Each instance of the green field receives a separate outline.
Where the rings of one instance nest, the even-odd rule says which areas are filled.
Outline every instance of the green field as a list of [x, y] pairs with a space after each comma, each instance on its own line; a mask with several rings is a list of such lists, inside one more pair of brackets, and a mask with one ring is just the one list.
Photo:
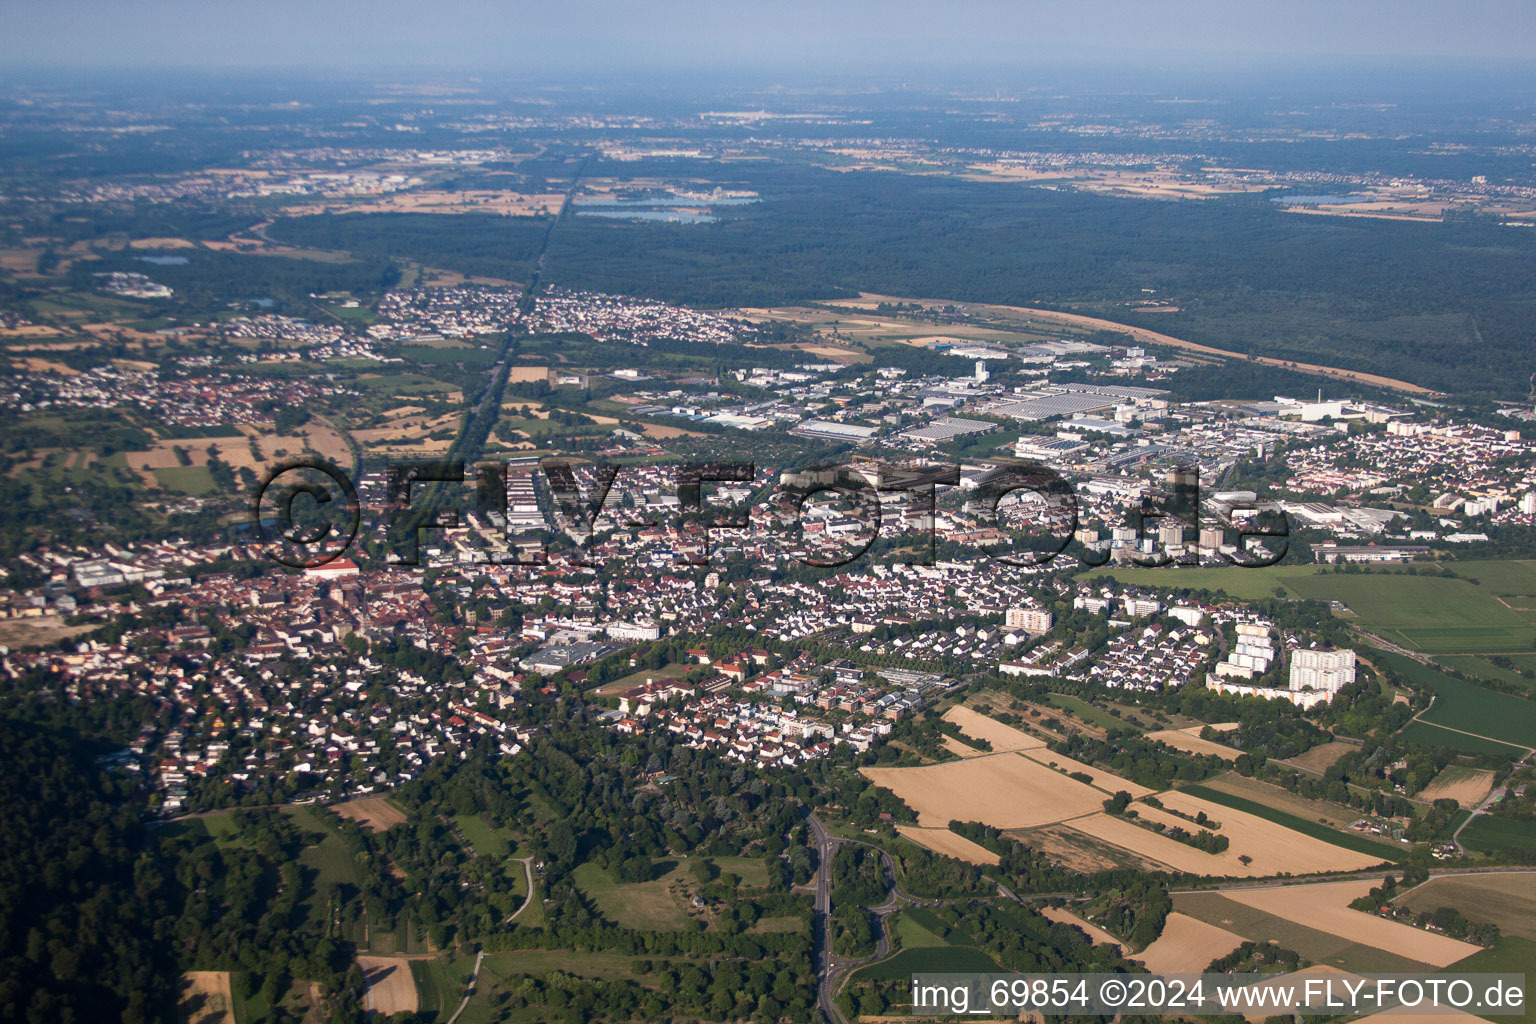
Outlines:
[[[356, 889], [359, 885], [359, 873], [352, 855], [337, 831], [309, 806], [292, 806], [283, 809], [307, 835], [310, 842], [299, 854], [299, 864], [313, 872], [303, 904], [305, 919], [309, 926], [327, 934], [330, 930], [329, 902], [332, 892], [339, 886], [345, 885]], [[351, 941], [360, 941], [361, 935], [347, 935]]]
[[[1456, 973], [1524, 973], [1526, 977], [1526, 1003], [1523, 1021], [1536, 1023], [1536, 1001], [1529, 998], [1532, 980], [1536, 977], [1536, 941], [1526, 938], [1504, 936], [1491, 948], [1475, 954], [1453, 965]], [[1497, 1021], [1514, 1023], [1523, 1019], [1517, 1015], [1490, 1015]]]
[[761, 858], [753, 857], [722, 856], [708, 858], [721, 874], [730, 873], [739, 877], [743, 886], [764, 888], [768, 885], [767, 865]]
[[1460, 577], [1476, 581], [1496, 595], [1503, 597], [1536, 596], [1536, 560], [1513, 560], [1481, 560], [1444, 562], [1442, 566]]
[[1465, 733], [1439, 727], [1428, 722], [1422, 720], [1412, 722], [1398, 733], [1404, 740], [1429, 746], [1443, 747], [1467, 754], [1493, 754], [1518, 756], [1520, 751], [1512, 745], [1493, 740], [1472, 736]]
[[1464, 653], [1528, 651], [1536, 647], [1536, 631], [1531, 627], [1536, 614], [1516, 611], [1499, 602], [1493, 591], [1464, 579], [1394, 574], [1389, 581], [1378, 574], [1326, 574], [1288, 580], [1287, 588], [1301, 597], [1342, 601], [1358, 618], [1358, 625], [1393, 642], [1429, 653]]
[[581, 864], [573, 873], [573, 878], [579, 888], [591, 899], [603, 916], [626, 928], [641, 930], [674, 930], [686, 927], [692, 919], [679, 901], [669, 890], [670, 886], [686, 877], [686, 861], [676, 864], [659, 877], [647, 882], [633, 883], [618, 883], [609, 872], [592, 863]]
[[426, 365], [463, 364], [470, 366], [488, 366], [497, 361], [498, 352], [495, 348], [442, 347], [419, 345], [401, 346], [400, 352], [403, 357], [409, 360]]
[[382, 393], [392, 400], [404, 395], [420, 395], [456, 391], [453, 385], [420, 374], [405, 372], [373, 377], [361, 377], [354, 381], [354, 385], [370, 392]]
[[1088, 574], [1089, 580], [1107, 576], [1123, 584], [1142, 587], [1185, 588], [1225, 592], [1236, 600], [1255, 600], [1274, 596], [1275, 588], [1286, 588], [1287, 595], [1296, 596], [1287, 587], [1288, 581], [1300, 577], [1310, 577], [1316, 573], [1318, 567], [1310, 565], [1282, 565], [1265, 568], [1217, 567], [1187, 568], [1118, 568], [1097, 570]]
[[1112, 716], [1102, 709], [1093, 706], [1073, 695], [1056, 693], [1050, 693], [1046, 699], [1053, 706], [1068, 712], [1085, 721], [1106, 729], [1125, 728], [1132, 724], [1124, 719]]
[[972, 946], [945, 946], [906, 949], [885, 960], [871, 964], [855, 972], [850, 978], [850, 982], [857, 980], [909, 980], [914, 973], [939, 973], [956, 972], [997, 973], [999, 969], [995, 962], [980, 950]]
[[1245, 798], [1197, 784], [1182, 787], [1180, 791], [1269, 820], [1303, 834], [1362, 854], [1379, 857], [1385, 861], [1400, 862], [1408, 859], [1408, 851], [1353, 833], [1339, 831], [1318, 822], [1308, 820]]
[[1484, 814], [1477, 817], [1462, 831], [1459, 839], [1467, 848], [1491, 852], [1510, 852], [1518, 849], [1536, 851], [1536, 822], [1500, 818]]
[[425, 1020], [446, 1020], [457, 1007], [462, 996], [463, 985], [452, 976], [450, 965], [438, 959], [412, 960], [410, 966], [413, 981], [417, 990], [418, 1010]]
[[152, 474], [163, 488], [191, 495], [201, 495], [215, 491], [218, 486], [207, 466], [179, 466], [151, 470]]
[[516, 844], [510, 830], [504, 826], [492, 827], [478, 814], [463, 814], [454, 816], [454, 821], [477, 856], [485, 856], [499, 859], [509, 855]]
[[690, 666], [678, 662], [653, 669], [641, 669], [596, 688], [593, 693], [598, 696], [612, 696], [645, 684], [648, 679], [657, 681], [681, 679], [689, 672]]
[[945, 940], [921, 924], [912, 915], [912, 911], [904, 911], [896, 915], [894, 929], [902, 948], [907, 949], [946, 946]]
[[[1536, 681], [1505, 668], [1492, 664], [1487, 658], [1468, 655], [1439, 656], [1436, 661], [1450, 669], [1484, 680], [1516, 687], [1536, 696]], [[1522, 663], [1518, 656], [1504, 655], [1510, 658], [1511, 662], [1523, 668], [1531, 667], [1530, 660]]]
[[1431, 654], [1531, 652], [1536, 649], [1536, 599], [1529, 603], [1530, 611], [1506, 605], [1498, 599], [1507, 594], [1536, 593], [1536, 562], [1471, 562], [1447, 564], [1465, 575], [1457, 577], [1410, 575], [1405, 572], [1333, 573], [1312, 565], [1280, 566], [1258, 569], [1229, 568], [1175, 569], [1105, 569], [1089, 574], [1089, 578], [1110, 577], [1124, 584], [1151, 587], [1220, 590], [1237, 599], [1254, 600], [1278, 595], [1344, 603], [1360, 627], [1407, 648]]
[[1413, 686], [1432, 690], [1437, 695], [1433, 707], [1422, 716], [1422, 721], [1520, 747], [1536, 744], [1536, 702], [1494, 691], [1451, 677], [1433, 667], [1396, 654], [1381, 652], [1373, 656]]

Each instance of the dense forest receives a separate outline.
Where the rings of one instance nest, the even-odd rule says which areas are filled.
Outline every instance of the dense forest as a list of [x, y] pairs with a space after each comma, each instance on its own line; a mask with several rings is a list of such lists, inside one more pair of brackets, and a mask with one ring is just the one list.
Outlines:
[[[1480, 221], [1433, 224], [1300, 216], [1283, 212], [1262, 196], [1167, 203], [963, 181], [780, 168], [756, 171], [765, 200], [709, 224], [628, 223], [569, 217], [552, 236], [543, 279], [552, 283], [706, 306], [765, 305], [852, 295], [859, 291], [1078, 309], [1221, 347], [1396, 375], [1442, 389], [1524, 394], [1536, 363], [1531, 324], [1536, 308], [1536, 237]], [[541, 225], [498, 217], [434, 218], [426, 215], [316, 216], [276, 223], [270, 233], [294, 244], [347, 247], [356, 255], [404, 255], [473, 273], [516, 275]], [[1138, 313], [1121, 304], [1144, 298], [1144, 288], [1179, 306], [1178, 312]]]
[[107, 774], [96, 761], [99, 750], [69, 731], [9, 712], [0, 717], [0, 832], [5, 838], [6, 856], [0, 859], [0, 1020], [37, 1022], [151, 1021], [163, 1018], [171, 994], [169, 957], [146, 926], [160, 909], [161, 873], [150, 854], [130, 779]]

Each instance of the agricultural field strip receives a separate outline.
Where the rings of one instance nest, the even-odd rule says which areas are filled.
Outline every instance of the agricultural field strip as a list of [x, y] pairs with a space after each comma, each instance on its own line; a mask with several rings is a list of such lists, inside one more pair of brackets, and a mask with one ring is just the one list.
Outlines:
[[1438, 967], [1445, 967], [1482, 950], [1478, 946], [1351, 909], [1349, 903], [1368, 892], [1375, 885], [1369, 878], [1288, 886], [1245, 889], [1224, 889], [1221, 895], [1250, 907], [1344, 938]]

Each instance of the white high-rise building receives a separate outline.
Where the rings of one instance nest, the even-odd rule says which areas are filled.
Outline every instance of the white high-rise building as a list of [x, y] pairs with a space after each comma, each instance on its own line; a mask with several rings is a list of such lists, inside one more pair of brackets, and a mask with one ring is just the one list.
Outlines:
[[1344, 687], [1354, 682], [1356, 677], [1356, 657], [1354, 652], [1349, 650], [1297, 650], [1292, 655], [1288, 686], [1292, 691], [1311, 690], [1334, 694]]
[[1051, 612], [1041, 609], [1018, 606], [1013, 606], [1008, 608], [1005, 614], [1005, 626], [1009, 629], [1022, 629], [1029, 633], [1040, 634], [1048, 632], [1053, 626], [1053, 616]]

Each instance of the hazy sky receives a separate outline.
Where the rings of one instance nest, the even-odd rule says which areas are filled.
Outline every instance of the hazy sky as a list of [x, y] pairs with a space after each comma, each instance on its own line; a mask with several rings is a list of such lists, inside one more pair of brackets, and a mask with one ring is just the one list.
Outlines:
[[1005, 66], [1078, 57], [1115, 60], [1185, 53], [1196, 63], [1238, 63], [1259, 56], [1414, 56], [1536, 60], [1536, 0], [974, 0], [871, 2], [867, 0], [627, 0], [514, 0], [0, 0], [0, 62], [9, 67], [52, 65], [115, 67], [265, 67], [354, 70], [375, 66], [419, 65], [482, 70], [565, 70], [578, 75], [593, 69], [777, 67], [808, 64], [824, 69], [900, 71], [902, 64], [928, 67]]

